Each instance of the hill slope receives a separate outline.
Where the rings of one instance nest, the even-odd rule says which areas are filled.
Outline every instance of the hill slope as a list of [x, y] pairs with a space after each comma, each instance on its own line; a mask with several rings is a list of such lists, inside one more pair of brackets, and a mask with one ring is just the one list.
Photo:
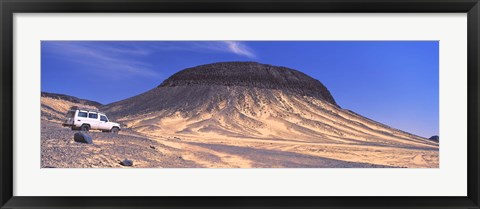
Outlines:
[[154, 89], [140, 95], [104, 106], [102, 109], [137, 131], [151, 135], [179, 134], [187, 136], [216, 138], [220, 137], [278, 139], [307, 142], [369, 144], [378, 144], [400, 146], [437, 147], [437, 143], [381, 124], [339, 107], [326, 87], [318, 81], [296, 70], [251, 62], [229, 62], [227, 63], [217, 63], [186, 69], [175, 74]]
[[92, 109], [96, 109], [102, 106], [102, 104], [94, 101], [79, 98], [67, 95], [61, 94], [51, 93], [45, 92], [41, 92], [41, 118], [44, 120], [48, 120], [56, 122], [60, 122], [64, 120], [64, 117], [67, 111], [73, 106], [83, 107]]
[[[258, 167], [342, 168], [347, 167], [363, 168], [382, 167], [417, 167], [422, 168], [439, 166], [439, 143], [382, 124], [340, 107], [328, 90], [321, 82], [293, 69], [250, 62], [228, 62], [198, 66], [178, 72], [153, 89], [137, 96], [106, 105], [65, 95], [42, 93], [42, 167], [118, 167], [118, 161], [128, 158], [135, 161], [134, 167], [189, 167], [224, 168], [239, 167], [243, 168]], [[58, 124], [47, 121], [61, 122], [68, 108], [74, 105], [102, 109], [112, 120], [123, 123], [120, 135], [107, 135], [103, 133], [94, 133], [96, 146], [78, 145], [71, 140], [72, 132]], [[70, 157], [65, 158], [64, 152]]]

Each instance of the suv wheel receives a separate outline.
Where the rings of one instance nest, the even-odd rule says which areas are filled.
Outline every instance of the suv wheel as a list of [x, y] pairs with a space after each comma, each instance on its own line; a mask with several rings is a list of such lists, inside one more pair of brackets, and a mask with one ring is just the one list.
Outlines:
[[115, 127], [114, 126], [111, 130], [112, 133], [118, 133], [119, 132], [119, 128]]
[[88, 132], [90, 130], [90, 126], [89, 125], [85, 125], [85, 124], [81, 126], [80, 129], [82, 131]]

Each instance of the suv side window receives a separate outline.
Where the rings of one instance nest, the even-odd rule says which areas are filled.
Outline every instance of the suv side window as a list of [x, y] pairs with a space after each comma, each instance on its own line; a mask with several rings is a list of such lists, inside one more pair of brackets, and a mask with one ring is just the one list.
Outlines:
[[89, 118], [96, 119], [98, 118], [98, 114], [96, 113], [89, 113], [88, 116]]
[[108, 122], [108, 120], [106, 116], [102, 115], [100, 115], [100, 121]]
[[87, 117], [87, 113], [85, 112], [78, 112], [78, 117], [85, 117], [86, 118]]

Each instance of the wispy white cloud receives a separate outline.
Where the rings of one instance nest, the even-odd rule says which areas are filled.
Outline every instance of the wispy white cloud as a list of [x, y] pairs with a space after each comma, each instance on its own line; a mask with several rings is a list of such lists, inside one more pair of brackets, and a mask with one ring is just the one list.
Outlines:
[[225, 43], [230, 51], [231, 52], [236, 54], [239, 55], [245, 56], [251, 58], [255, 58], [255, 55], [253, 51], [248, 47], [240, 42], [232, 41], [227, 41], [223, 42]]
[[243, 42], [235, 41], [141, 41], [137, 42], [97, 41], [46, 41], [42, 46], [42, 53], [49, 54], [68, 61], [78, 63], [85, 70], [96, 74], [110, 77], [127, 78], [132, 76], [159, 77], [160, 73], [156, 69], [162, 66], [153, 66], [150, 56], [154, 55], [159, 52], [178, 51], [187, 51], [199, 53], [221, 53], [234, 54], [238, 56], [251, 58], [253, 59], [257, 57], [254, 51]]
[[145, 76], [151, 76], [158, 77], [159, 73], [154, 70], [152, 65], [147, 62], [139, 61], [138, 57], [147, 55], [152, 53], [150, 50], [128, 46], [122, 46], [121, 44], [104, 42], [60, 41], [45, 42], [43, 49], [47, 54], [50, 53], [63, 59], [78, 63], [84, 66], [84, 69], [96, 74], [112, 77]]
[[192, 41], [194, 42], [188, 41], [177, 41], [175, 42], [154, 42], [150, 45], [156, 50], [165, 51], [191, 51], [201, 53], [224, 53], [235, 54], [239, 56], [242, 56], [250, 58], [256, 58], [257, 56], [255, 52], [249, 47], [245, 43], [237, 41]]

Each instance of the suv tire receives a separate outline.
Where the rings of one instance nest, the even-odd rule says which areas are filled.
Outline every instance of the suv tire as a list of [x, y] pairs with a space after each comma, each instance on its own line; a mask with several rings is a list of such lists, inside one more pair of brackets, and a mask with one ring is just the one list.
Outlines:
[[121, 130], [117, 127], [114, 127], [111, 129], [111, 133], [117, 133]]
[[82, 131], [88, 132], [90, 130], [90, 126], [86, 124], [83, 124], [80, 128], [81, 132]]

